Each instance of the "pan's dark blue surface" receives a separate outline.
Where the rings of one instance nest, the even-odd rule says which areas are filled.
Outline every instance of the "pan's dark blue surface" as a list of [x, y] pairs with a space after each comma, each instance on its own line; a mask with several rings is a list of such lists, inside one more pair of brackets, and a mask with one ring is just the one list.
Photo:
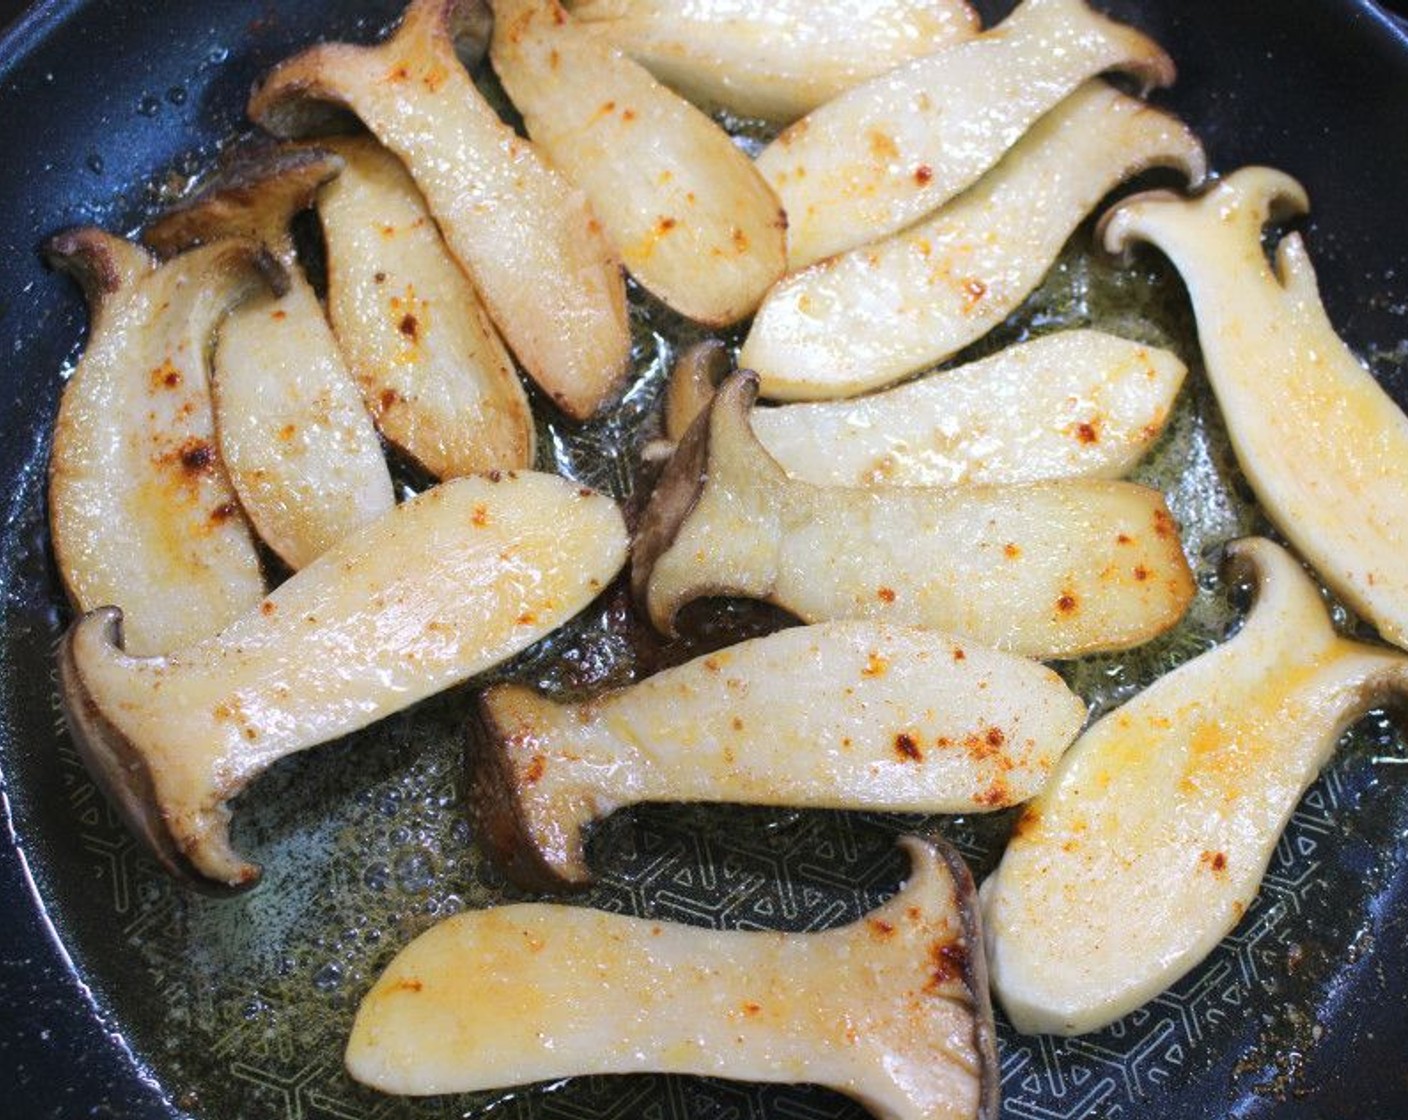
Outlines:
[[[37, 739], [34, 729], [53, 724], [49, 637], [55, 604], [16, 600], [22, 566], [44, 555], [18, 496], [35, 491], [36, 452], [53, 417], [60, 383], [54, 372], [72, 359], [86, 318], [72, 288], [42, 267], [36, 248], [47, 234], [73, 223], [132, 229], [157, 201], [151, 185], [172, 168], [194, 168], [238, 125], [245, 92], [256, 75], [293, 49], [324, 35], [367, 40], [400, 6], [383, 0], [366, 3], [222, 0], [221, 4], [108, 0], [66, 0], [33, 7], [0, 42], [0, 391], [6, 416], [0, 463], [7, 518], [0, 581], [7, 598], [4, 665], [0, 667], [0, 756], [7, 832], [0, 839], [0, 1114], [23, 1117], [204, 1115], [197, 1099], [172, 1105], [167, 1086], [126, 1048], [121, 1002], [108, 983], [112, 960], [67, 960], [65, 944], [92, 945], [101, 940], [100, 909], [79, 906], [84, 891], [104, 891], [72, 825], [101, 805], [74, 805], [73, 770], [49, 755], [52, 735]], [[1310, 238], [1331, 318], [1402, 404], [1408, 397], [1408, 36], [1368, 4], [1345, 0], [1112, 0], [1104, 7], [1153, 33], [1180, 63], [1180, 82], [1165, 99], [1201, 133], [1218, 169], [1256, 161], [1282, 166], [1304, 182], [1316, 207]], [[1150, 1099], [1138, 1116], [1408, 1117], [1408, 884], [1401, 878], [1375, 892], [1367, 967], [1346, 970], [1317, 1016], [1324, 1028], [1286, 1098], [1259, 1095], [1235, 1079], [1231, 1052], [1192, 1084]], [[1403, 847], [1408, 820], [1386, 822], [1383, 835]], [[979, 4], [990, 20], [1011, 4]], [[616, 1101], [614, 1116], [643, 1115]], [[1266, 1006], [1245, 1011], [1254, 1027]], [[39, 900], [54, 909], [55, 933]]]

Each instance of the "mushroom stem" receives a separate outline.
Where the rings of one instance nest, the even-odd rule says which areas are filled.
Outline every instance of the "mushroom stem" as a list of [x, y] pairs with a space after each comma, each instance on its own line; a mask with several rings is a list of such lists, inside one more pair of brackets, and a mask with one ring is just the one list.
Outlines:
[[1174, 65], [1158, 45], [1139, 32], [1097, 13], [1083, 0], [1025, 0], [1001, 24], [971, 39], [944, 47], [850, 89], [788, 128], [758, 156], [758, 168], [778, 193], [788, 217], [788, 267], [793, 270], [896, 232], [923, 217], [972, 184], [1038, 119], [1086, 80], [1111, 69], [1134, 74], [1147, 86], [1170, 84]]
[[480, 293], [493, 320], [525, 370], [569, 416], [585, 420], [616, 395], [628, 371], [630, 343], [623, 279], [618, 261], [584, 195], [547, 161], [538, 148], [506, 126], [479, 92], [455, 52], [466, 36], [482, 43], [487, 9], [473, 0], [413, 0], [394, 36], [372, 48], [325, 42], [277, 66], [254, 91], [247, 109], [252, 119], [279, 135], [300, 135], [321, 125], [329, 105], [350, 108], [382, 143], [398, 155], [420, 187], [448, 245]]
[[495, 469], [527, 468], [534, 461], [535, 435], [530, 406], [512, 361], [471, 283], [446, 247], [418, 189], [398, 159], [368, 136], [319, 141], [345, 160], [343, 172], [321, 188], [316, 201], [327, 251], [328, 316], [341, 351], [383, 436], [435, 478], [444, 479]]
[[1162, 191], [1138, 195], [1110, 210], [1101, 223], [1106, 248], [1116, 252], [1144, 240], [1165, 251], [1183, 276], [1192, 299], [1204, 361], [1239, 463], [1270, 518], [1325, 581], [1393, 643], [1408, 649], [1408, 551], [1404, 547], [1405, 516], [1408, 512], [1408, 418], [1335, 333], [1319, 297], [1314, 271], [1300, 235], [1287, 234], [1276, 247], [1274, 269], [1263, 248], [1262, 235], [1267, 219], [1305, 212], [1309, 201], [1300, 185], [1282, 172], [1252, 166], [1228, 175], [1198, 199], [1184, 201]]
[[1040, 282], [1081, 221], [1114, 187], [1150, 167], [1172, 167], [1194, 186], [1205, 176], [1206, 160], [1196, 136], [1180, 121], [1098, 80], [1087, 83], [1049, 112], [973, 187], [923, 221], [884, 240], [862, 246], [793, 274], [771, 290], [754, 320], [740, 354], [739, 363], [760, 373], [763, 397], [794, 400], [849, 396], [882, 386], [950, 357], [1004, 321]]
[[319, 187], [342, 169], [342, 159], [323, 150], [266, 145], [239, 152], [203, 190], [150, 225], [143, 240], [166, 256], [227, 235], [257, 237], [287, 269], [287, 290], [245, 303], [225, 321], [214, 351], [213, 402], [221, 456], [245, 512], [264, 542], [294, 571], [306, 565], [341, 538], [394, 506], [394, 488], [379, 440], [313, 290], [298, 267], [291, 228], [295, 215], [309, 207]]
[[960, 857], [944, 843], [907, 838], [902, 842], [913, 863], [908, 881], [891, 900], [853, 924], [817, 933], [717, 931], [562, 906], [526, 904], [458, 914], [423, 933], [393, 960], [359, 1007], [345, 1059], [353, 1077], [382, 1091], [420, 1095], [470, 1091], [579, 1075], [655, 1071], [773, 1082], [810, 1082], [836, 1089], [886, 1120], [996, 1120], [997, 1065], [972, 883]]
[[1250, 907], [1286, 822], [1351, 721], [1384, 702], [1408, 703], [1408, 657], [1336, 636], [1319, 591], [1293, 557], [1267, 540], [1251, 539], [1229, 546], [1234, 571], [1251, 574], [1258, 596], [1245, 625], [1233, 639], [1172, 672], [1092, 726], [1067, 753], [1050, 785], [1024, 810], [998, 869], [984, 884], [983, 897], [994, 990], [1018, 1030], [1069, 1035], [1098, 1029], [1146, 1002], [1196, 966]]
[[632, 588], [658, 629], [672, 634], [679, 608], [702, 595], [733, 595], [765, 599], [810, 622], [842, 618], [872, 618], [963, 634], [985, 646], [1049, 659], [1138, 644], [1176, 623], [1193, 595], [1192, 578], [1161, 494], [1134, 484], [1080, 479], [1004, 487], [823, 488], [789, 478], [758, 442], [748, 423], [757, 387], [756, 377], [742, 372], [728, 380], [682, 441], [651, 499], [635, 539]]
[[[755, 409], [749, 418], [753, 433], [789, 476], [819, 485], [858, 486], [1000, 485], [1072, 477], [1118, 477], [1131, 470], [1162, 432], [1187, 371], [1174, 353], [1089, 329], [1060, 331], [1005, 348], [984, 359], [934, 373], [882, 392], [850, 400], [807, 402]], [[715, 339], [693, 345], [680, 356], [668, 386], [665, 409], [666, 434], [678, 441], [730, 370], [727, 348]]]
[[937, 633], [862, 621], [793, 628], [704, 656], [633, 686], [577, 704], [557, 704], [518, 685], [496, 685], [483, 694], [472, 729], [476, 819], [481, 832], [515, 882], [534, 888], [562, 888], [589, 882], [583, 832], [593, 821], [629, 804], [650, 801], [701, 801], [915, 813], [986, 812], [1016, 803], [1036, 794], [1084, 721], [1085, 707], [1052, 670]]
[[62, 396], [51, 450], [48, 505], [54, 553], [69, 599], [80, 612], [115, 603], [128, 614], [128, 639], [134, 652], [160, 653], [189, 644], [216, 631], [256, 603], [265, 591], [256, 545], [216, 448], [208, 370], [211, 337], [230, 309], [262, 289], [278, 268], [252, 240], [224, 240], [159, 266], [138, 246], [95, 229], [78, 229], [55, 236], [45, 248], [52, 263], [78, 276], [92, 304], [92, 324], [82, 357]]
[[965, 0], [835, 0], [823, 6], [810, 0], [718, 0], [682, 5], [670, 0], [582, 0], [567, 5], [586, 30], [623, 50], [662, 80], [704, 108], [723, 107], [739, 115], [787, 123], [866, 80], [949, 43], [971, 38], [980, 30], [979, 16]]
[[544, 636], [583, 608], [625, 563], [625, 528], [614, 502], [553, 476], [529, 473], [461, 479], [425, 492], [344, 539], [216, 636], [166, 657], [134, 658], [121, 649], [121, 612], [109, 607], [84, 616], [66, 634], [61, 652], [63, 703], [80, 752], [106, 791], [168, 869], [206, 887], [252, 885], [259, 871], [230, 848], [228, 801], [282, 757], [352, 732], [496, 665]]
[[691, 319], [715, 326], [728, 325], [752, 313], [785, 269], [785, 218], [778, 200], [753, 163], [715, 122], [652, 77], [644, 68], [607, 43], [585, 32], [555, 0], [491, 0], [496, 17], [490, 59], [530, 134], [559, 168], [583, 189], [632, 276], [670, 307]]

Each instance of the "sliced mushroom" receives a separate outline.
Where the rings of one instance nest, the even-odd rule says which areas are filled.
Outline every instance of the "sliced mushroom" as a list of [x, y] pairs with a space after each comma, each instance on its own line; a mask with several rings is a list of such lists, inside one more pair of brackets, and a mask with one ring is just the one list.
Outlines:
[[1110, 190], [1131, 176], [1154, 166], [1176, 167], [1193, 183], [1201, 182], [1207, 169], [1201, 145], [1185, 124], [1098, 80], [1079, 89], [1043, 118], [977, 184], [928, 219], [885, 240], [822, 261], [787, 278], [767, 295], [740, 353], [740, 364], [758, 371], [766, 398], [809, 399], [848, 396], [881, 386], [951, 356], [1002, 322], [1037, 286], [1078, 224]]
[[958, 854], [941, 842], [904, 839], [912, 867], [907, 883], [890, 901], [850, 925], [813, 933], [712, 930], [558, 905], [524, 904], [461, 913], [434, 926], [399, 953], [363, 1000], [353, 1025], [345, 1059], [352, 1077], [383, 1091], [419, 1095], [461, 1092], [588, 1074], [657, 1071], [770, 1082], [811, 1082], [831, 1087], [888, 1120], [997, 1120], [998, 1070], [976, 905], [970, 877]]
[[587, 196], [628, 269], [642, 285], [679, 313], [712, 326], [727, 325], [751, 313], [784, 270], [786, 221], [777, 198], [751, 161], [711, 119], [651, 77], [648, 71], [609, 44], [583, 32], [555, 0], [492, 0], [495, 16], [491, 61], [531, 136]]
[[979, 30], [978, 14], [963, 0], [850, 0], [822, 5], [806, 0], [721, 0], [683, 5], [662, 0], [585, 0], [567, 5], [587, 31], [623, 49], [660, 79], [703, 107], [727, 109], [744, 116], [788, 123], [855, 85], [944, 45], [973, 37]]
[[1157, 44], [1135, 30], [1096, 13], [1082, 0], [1025, 0], [1003, 23], [975, 38], [942, 48], [856, 87], [815, 110], [782, 133], [758, 158], [759, 169], [781, 198], [788, 217], [788, 260], [791, 270], [895, 232], [931, 212], [978, 179], [1041, 116], [1089, 78], [1111, 69], [1132, 73], [1147, 86], [1170, 84], [1174, 66]]
[[143, 235], [146, 243], [165, 256], [225, 236], [244, 236], [262, 242], [286, 270], [290, 280], [284, 292], [249, 301], [224, 322], [214, 356], [214, 410], [220, 453], [244, 509], [262, 539], [293, 570], [306, 565], [348, 533], [385, 513], [395, 503], [392, 483], [379, 441], [313, 290], [299, 270], [291, 229], [293, 216], [309, 207], [319, 186], [340, 171], [343, 162], [329, 153], [307, 149], [259, 148], [235, 159], [202, 191], [152, 224]]
[[1017, 1029], [1070, 1035], [1100, 1028], [1139, 1006], [1196, 966], [1240, 919], [1254, 898], [1273, 850], [1295, 806], [1355, 717], [1389, 700], [1408, 701], [1408, 657], [1336, 637], [1318, 590], [1291, 556], [1267, 540], [1247, 540], [1231, 545], [1230, 558], [1257, 584], [1257, 602], [1239, 635], [1165, 677], [1090, 728], [1067, 754], [1050, 786], [1023, 812], [999, 868], [982, 888], [994, 989]]
[[214, 637], [165, 657], [136, 658], [122, 649], [122, 612], [109, 607], [90, 613], [70, 628], [60, 651], [63, 700], [70, 727], [86, 764], [135, 831], [169, 870], [205, 887], [246, 888], [260, 872], [230, 847], [228, 802], [277, 760], [347, 734], [505, 660], [550, 632], [585, 606], [624, 564], [626, 532], [614, 502], [553, 476], [526, 473], [455, 480], [423, 493], [339, 543]]
[[961, 633], [984, 645], [1045, 659], [1135, 646], [1175, 624], [1192, 598], [1193, 584], [1173, 520], [1159, 492], [1128, 483], [1077, 479], [1010, 487], [882, 488], [820, 487], [788, 478], [748, 427], [757, 378], [742, 372], [728, 380], [679, 446], [649, 503], [634, 543], [633, 588], [656, 628], [672, 634], [679, 608], [702, 595], [731, 595], [765, 599], [810, 622], [844, 618], [870, 618]]
[[1324, 579], [1391, 642], [1408, 649], [1408, 553], [1403, 546], [1408, 514], [1408, 418], [1337, 336], [1321, 302], [1312, 265], [1300, 235], [1292, 233], [1279, 240], [1273, 270], [1262, 247], [1262, 230], [1269, 218], [1304, 212], [1309, 204], [1301, 185], [1281, 172], [1248, 167], [1224, 178], [1199, 199], [1188, 201], [1160, 192], [1136, 196], [1109, 212], [1102, 221], [1106, 248], [1120, 252], [1136, 241], [1149, 241], [1167, 254], [1183, 276], [1193, 302], [1204, 360], [1239, 463], [1270, 518]]
[[254, 91], [247, 109], [252, 119], [280, 136], [300, 135], [326, 125], [332, 106], [349, 108], [404, 163], [423, 194], [451, 250], [474, 283], [497, 327], [525, 370], [568, 415], [580, 419], [593, 415], [618, 393], [628, 370], [630, 343], [623, 279], [618, 261], [584, 195], [561, 175], [534, 145], [505, 125], [475, 87], [455, 51], [483, 46], [485, 8], [475, 0], [413, 0], [394, 36], [374, 47], [324, 42], [277, 66]]
[[[1132, 468], [1162, 431], [1187, 369], [1172, 353], [1092, 330], [1070, 330], [1009, 347], [982, 360], [934, 374], [878, 394], [846, 401], [805, 403], [753, 410], [749, 421], [759, 442], [790, 476], [823, 486], [1007, 484], [1071, 477], [1119, 477]], [[667, 393], [666, 432], [677, 440], [729, 367], [726, 347], [712, 340], [688, 349], [677, 364]]]
[[339, 345], [382, 434], [435, 478], [450, 478], [488, 470], [528, 467], [533, 461], [535, 437], [530, 407], [509, 355], [493, 327], [474, 288], [447, 249], [418, 189], [398, 159], [369, 138], [343, 138], [320, 142], [345, 160], [343, 172], [320, 188], [316, 202], [327, 248], [328, 314]]
[[265, 287], [261, 269], [276, 268], [251, 241], [222, 241], [159, 267], [139, 247], [93, 228], [61, 233], [45, 246], [49, 260], [79, 278], [90, 304], [92, 320], [86, 349], [62, 396], [51, 450], [48, 503], [53, 548], [68, 597], [79, 612], [117, 603], [127, 615], [130, 646], [135, 653], [153, 654], [179, 648], [215, 632], [257, 603], [265, 591], [257, 548], [216, 450], [208, 378], [208, 352], [212, 334], [231, 307]]
[[1055, 673], [1033, 662], [930, 631], [866, 622], [847, 622], [792, 628], [696, 659], [631, 687], [573, 705], [555, 703], [520, 685], [496, 685], [483, 694], [473, 728], [476, 828], [514, 881], [531, 889], [560, 889], [590, 882], [583, 832], [593, 821], [631, 803], [701, 801], [918, 813], [984, 812], [1016, 804], [1037, 793], [1085, 720], [1085, 707]]

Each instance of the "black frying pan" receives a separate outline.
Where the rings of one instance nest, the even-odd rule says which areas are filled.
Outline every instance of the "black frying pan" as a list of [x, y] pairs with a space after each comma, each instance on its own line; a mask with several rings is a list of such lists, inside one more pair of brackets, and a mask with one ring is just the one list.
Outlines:
[[[94, 794], [54, 726], [51, 644], [64, 619], [43, 544], [40, 504], [44, 441], [60, 387], [56, 371], [73, 358], [86, 318], [74, 288], [42, 267], [36, 250], [44, 235], [74, 223], [133, 229], [154, 206], [162, 175], [197, 168], [238, 124], [246, 89], [267, 65], [320, 35], [368, 40], [400, 7], [394, 0], [196, 3], [58, 0], [33, 6], [0, 41], [0, 390], [8, 404], [7, 438], [0, 442], [0, 486], [5, 494], [0, 669], [0, 754], [6, 830], [0, 846], [0, 1113], [20, 1117], [306, 1116], [387, 1115], [388, 1103], [340, 1083], [335, 1057], [313, 1039], [279, 1037], [260, 1050], [268, 1010], [255, 990], [222, 1035], [208, 1029], [231, 1015], [217, 962], [200, 955], [196, 924], [209, 920], [145, 868]], [[1234, 958], [1264, 965], [1243, 982], [1184, 989], [1198, 1039], [1182, 1054], [1178, 1035], [1153, 1036], [1145, 1053], [1127, 1046], [1128, 1026], [1073, 1047], [1042, 1045], [1009, 1057], [1003, 1069], [1011, 1116], [1408, 1117], [1408, 796], [1402, 768], [1373, 761], [1403, 754], [1402, 741], [1373, 723], [1311, 794], [1282, 861], [1310, 877], [1268, 888], [1291, 911], [1274, 942]], [[1315, 205], [1308, 236], [1332, 319], [1402, 404], [1408, 393], [1408, 34], [1371, 4], [1354, 0], [1108, 0], [1107, 9], [1155, 34], [1179, 62], [1180, 82], [1164, 99], [1199, 129], [1216, 168], [1271, 162], [1303, 180]], [[585, 1084], [503, 1105], [509, 1115], [858, 1117], [855, 1107], [823, 1093], [644, 1079]], [[831, 842], [836, 826], [784, 820], [645, 817], [635, 833], [606, 838], [644, 884], [660, 848], [698, 829], [739, 829], [765, 867], [770, 854]], [[392, 783], [409, 750], [402, 742], [341, 783], [315, 758], [269, 781], [314, 812], [361, 796], [364, 783]], [[704, 840], [705, 884], [661, 883], [645, 904], [666, 917], [690, 911], [692, 898], [729, 888], [730, 868]], [[292, 895], [302, 907], [334, 906], [342, 870], [313, 861]], [[814, 859], [861, 859], [888, 846], [890, 831], [866, 821], [840, 831], [847, 851]], [[324, 965], [308, 991], [340, 1023], [360, 989], [341, 986]], [[253, 909], [226, 916], [221, 946], [243, 922], [297, 921]], [[319, 962], [274, 955], [257, 963], [272, 978]], [[466, 864], [466, 895], [500, 890], [492, 874]], [[873, 891], [891, 886], [902, 869], [876, 854]], [[249, 826], [272, 848], [290, 838], [276, 819]], [[413, 1115], [459, 1115], [455, 1102], [433, 1102]], [[804, 921], [784, 901], [775, 923]], [[980, 3], [990, 21], [1012, 5]], [[433, 709], [415, 727], [455, 714]], [[180, 960], [163, 953], [171, 943], [187, 946]], [[1210, 1017], [1199, 999], [1227, 1002]]]

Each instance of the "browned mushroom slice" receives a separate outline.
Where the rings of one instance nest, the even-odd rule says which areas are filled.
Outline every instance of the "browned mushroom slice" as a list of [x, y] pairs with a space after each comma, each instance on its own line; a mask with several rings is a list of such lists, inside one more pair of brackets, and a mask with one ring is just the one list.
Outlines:
[[1052, 783], [1026, 810], [998, 869], [982, 887], [995, 990], [1018, 1030], [1069, 1035], [1098, 1029], [1143, 1004], [1196, 966], [1239, 921], [1257, 894], [1265, 870], [1295, 805], [1330, 757], [1346, 726], [1376, 706], [1408, 701], [1408, 656], [1337, 637], [1320, 591], [1293, 557], [1269, 541], [1253, 539], [1234, 543], [1229, 554], [1235, 566], [1253, 577], [1258, 597], [1244, 627], [1230, 641], [1170, 673], [1090, 728], [1064, 758]]
[[763, 396], [782, 399], [827, 399], [854, 395], [889, 383], [947, 358], [999, 325], [1038, 285], [1077, 226], [1107, 193], [1135, 174], [1155, 166], [1175, 167], [1191, 184], [1201, 182], [1207, 165], [1199, 141], [1182, 122], [1098, 80], [1078, 89], [1044, 117], [975, 185], [931, 216], [893, 236], [822, 261], [785, 279], [767, 295], [740, 353], [740, 364], [760, 373]]
[[702, 595], [736, 595], [767, 600], [810, 622], [844, 618], [870, 618], [961, 633], [985, 645], [1043, 659], [1134, 646], [1175, 625], [1192, 599], [1193, 585], [1175, 525], [1160, 493], [1131, 483], [1075, 479], [996, 487], [824, 488], [790, 478], [760, 445], [748, 422], [758, 381], [742, 372], [727, 381], [678, 447], [644, 514], [633, 549], [633, 589], [656, 627], [671, 634], [679, 608]]
[[975, 181], [1041, 116], [1088, 79], [1110, 69], [1133, 73], [1147, 85], [1167, 85], [1174, 77], [1173, 64], [1156, 43], [1131, 28], [1099, 15], [1082, 0], [1025, 0], [1005, 21], [975, 38], [948, 46], [851, 89], [792, 125], [759, 156], [758, 167], [780, 195], [788, 216], [788, 261], [792, 270], [898, 231], [939, 206]]
[[235, 158], [203, 191], [150, 225], [143, 238], [166, 255], [224, 236], [245, 236], [261, 241], [286, 269], [290, 281], [285, 292], [252, 300], [232, 314], [222, 328], [214, 357], [214, 408], [220, 452], [243, 507], [261, 538], [294, 570], [306, 565], [347, 533], [381, 515], [395, 503], [392, 484], [377, 436], [310, 285], [299, 270], [290, 225], [295, 214], [309, 207], [319, 185], [340, 171], [341, 159], [313, 150], [260, 148]]
[[[1129, 471], [1162, 433], [1187, 370], [1173, 353], [1093, 330], [1060, 331], [1005, 348], [981, 360], [934, 373], [882, 392], [848, 400], [807, 402], [753, 410], [749, 421], [760, 443], [790, 476], [821, 485], [994, 485], [1073, 477], [1118, 477]], [[686, 350], [677, 362], [668, 387], [665, 414], [667, 436], [677, 441], [730, 370], [726, 346], [708, 339]]]
[[170, 871], [208, 888], [252, 885], [260, 872], [230, 847], [228, 802], [280, 758], [342, 736], [489, 668], [543, 637], [583, 608], [625, 563], [625, 529], [614, 502], [553, 475], [524, 473], [453, 480], [420, 495], [345, 538], [216, 636], [165, 657], [135, 658], [122, 648], [122, 612], [109, 608], [90, 613], [69, 629], [60, 653], [63, 700], [69, 724], [85, 762], [132, 827]]
[[155, 654], [184, 646], [217, 631], [259, 601], [265, 587], [256, 546], [216, 450], [208, 383], [208, 354], [212, 332], [231, 307], [264, 287], [259, 269], [270, 265], [254, 242], [225, 240], [158, 267], [140, 248], [95, 229], [80, 229], [56, 236], [46, 247], [49, 260], [78, 276], [90, 301], [92, 321], [86, 350], [62, 395], [50, 459], [49, 508], [53, 546], [67, 593], [79, 611], [116, 603], [128, 616], [128, 640], [134, 653]]
[[418, 189], [397, 158], [371, 139], [349, 138], [322, 142], [346, 161], [342, 173], [321, 188], [316, 201], [327, 250], [328, 312], [337, 340], [382, 434], [437, 479], [484, 471], [530, 466], [534, 452], [534, 421], [519, 378], [473, 287], [447, 249]]
[[787, 123], [864, 81], [946, 44], [973, 37], [979, 30], [978, 14], [963, 0], [847, 0], [819, 5], [812, 0], [711, 0], [684, 5], [666, 0], [578, 0], [567, 5], [588, 31], [622, 48], [659, 78], [703, 106], [725, 108], [742, 115]]
[[555, 0], [492, 0], [495, 20], [491, 60], [530, 135], [587, 195], [632, 276], [669, 306], [689, 318], [712, 325], [727, 325], [751, 313], [784, 270], [786, 221], [777, 198], [752, 163], [719, 126], [615, 48], [582, 31]]
[[1184, 278], [1193, 303], [1206, 368], [1239, 463], [1271, 519], [1328, 584], [1394, 643], [1408, 650], [1408, 417], [1337, 335], [1320, 298], [1314, 268], [1300, 234], [1288, 233], [1276, 246], [1273, 263], [1263, 249], [1263, 229], [1269, 219], [1307, 210], [1309, 201], [1300, 185], [1282, 172], [1249, 166], [1227, 176], [1198, 199], [1183, 199], [1166, 192], [1145, 193], [1122, 202], [1101, 220], [1106, 247], [1118, 251], [1145, 240], [1167, 253]]
[[474, 725], [475, 821], [510, 877], [529, 888], [563, 888], [590, 882], [583, 832], [593, 821], [629, 804], [652, 801], [702, 801], [919, 813], [986, 812], [1018, 803], [1037, 793], [1085, 720], [1085, 707], [1053, 671], [1031, 661], [932, 631], [867, 622], [844, 622], [792, 628], [701, 657], [636, 684], [577, 704], [558, 704], [518, 685], [499, 685], [483, 693]]
[[577, 1075], [656, 1071], [774, 1082], [808, 1082], [830, 1086], [887, 1120], [997, 1120], [998, 1069], [979, 924], [971, 878], [958, 853], [941, 841], [902, 840], [912, 863], [908, 881], [890, 901], [851, 924], [815, 933], [718, 931], [558, 905], [525, 904], [461, 913], [433, 927], [400, 952], [364, 999], [354, 1023], [345, 1059], [353, 1078], [387, 1092], [420, 1095], [480, 1090]]
[[547, 162], [537, 147], [504, 124], [476, 88], [456, 54], [457, 44], [472, 47], [482, 43], [484, 8], [472, 0], [414, 0], [393, 37], [373, 48], [335, 42], [316, 46], [278, 66], [253, 93], [247, 110], [254, 120], [279, 135], [299, 135], [326, 122], [330, 105], [354, 111], [385, 146], [400, 157], [419, 186], [450, 248], [477, 287], [494, 322], [526, 371], [568, 415], [581, 419], [594, 414], [618, 393], [628, 370], [630, 341], [620, 265], [584, 195]]

